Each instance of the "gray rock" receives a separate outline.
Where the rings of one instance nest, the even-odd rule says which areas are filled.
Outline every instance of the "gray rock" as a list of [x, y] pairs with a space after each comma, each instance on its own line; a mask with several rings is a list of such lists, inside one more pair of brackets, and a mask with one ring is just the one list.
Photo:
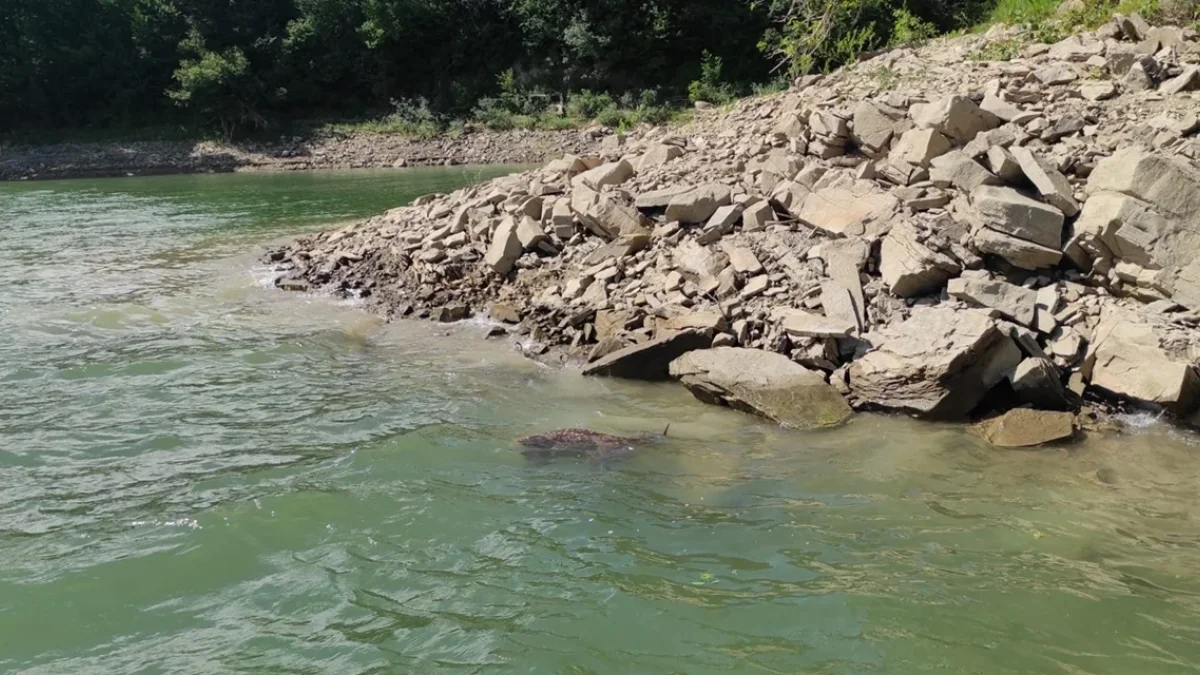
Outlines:
[[753, 252], [749, 249], [745, 247], [736, 245], [726, 240], [721, 242], [721, 248], [729, 258], [730, 263], [733, 267], [735, 271], [741, 274], [754, 275], [761, 273], [764, 268]]
[[599, 190], [604, 186], [621, 184], [633, 176], [635, 172], [633, 167], [626, 159], [601, 165], [575, 176], [572, 180], [573, 185], [583, 184], [595, 190]]
[[997, 280], [986, 278], [986, 274], [972, 273], [950, 281], [946, 289], [950, 296], [969, 303], [995, 310], [1003, 316], [1026, 326], [1033, 326], [1036, 318], [1036, 291]]
[[862, 403], [887, 409], [903, 410], [929, 419], [961, 419], [973, 410], [993, 386], [1002, 381], [1021, 360], [1020, 350], [983, 310], [958, 311], [948, 307], [917, 307], [907, 321], [891, 325], [871, 334], [870, 339], [873, 349], [851, 364], [849, 374], [851, 390]]
[[1063, 254], [1059, 249], [1047, 247], [985, 227], [979, 229], [972, 234], [972, 242], [981, 253], [997, 255], [1017, 267], [1028, 270], [1036, 270], [1057, 265]]
[[914, 109], [914, 120], [921, 129], [934, 129], [959, 144], [965, 144], [974, 139], [977, 134], [1000, 126], [1001, 120], [993, 114], [982, 109], [968, 98], [961, 96], [947, 96], [936, 102]]
[[1169, 95], [1173, 95], [1192, 90], [1200, 89], [1200, 69], [1195, 66], [1186, 66], [1180, 75], [1166, 81], [1159, 87], [1159, 91]]
[[857, 332], [857, 327], [853, 319], [842, 319], [815, 314], [797, 309], [783, 308], [772, 315], [781, 320], [780, 326], [790, 337], [805, 338], [844, 338], [849, 337]]
[[949, 138], [938, 131], [933, 129], [912, 129], [902, 134], [899, 140], [889, 153], [889, 160], [903, 162], [917, 166], [928, 167], [932, 159], [948, 152], [954, 147]]
[[670, 363], [670, 374], [678, 379], [700, 400], [710, 404], [725, 405], [770, 419], [789, 427], [807, 429], [839, 425], [852, 415], [852, 410], [840, 394], [819, 375], [779, 354], [760, 350], [725, 347], [690, 352]]
[[1103, 306], [1086, 361], [1093, 364], [1091, 372], [1091, 386], [1132, 401], [1166, 408], [1182, 416], [1196, 407], [1200, 384], [1195, 365], [1184, 355], [1176, 356], [1165, 348], [1161, 328], [1153, 324], [1147, 317], [1109, 302]]
[[800, 220], [812, 226], [833, 234], [848, 235], [864, 235], [868, 223], [885, 222], [892, 217], [900, 202], [892, 195], [882, 191], [871, 181], [858, 181], [847, 187], [831, 187], [818, 190], [806, 195], [797, 215]]
[[775, 214], [769, 202], [765, 200], [761, 200], [746, 207], [742, 215], [743, 230], [747, 232], [761, 231], [765, 229], [768, 223], [775, 219]]
[[1008, 187], [982, 186], [971, 193], [971, 202], [981, 223], [991, 229], [1049, 248], [1057, 249], [1061, 246], [1064, 217], [1060, 210], [1027, 197], [1016, 190]]
[[572, 193], [571, 208], [582, 224], [597, 235], [607, 239], [614, 239], [623, 235], [649, 234], [649, 230], [645, 227], [642, 217], [634, 210], [619, 204], [607, 196], [581, 184], [576, 185]]
[[706, 331], [686, 330], [629, 346], [607, 355], [585, 367], [582, 373], [586, 376], [604, 376], [643, 380], [663, 380], [669, 378], [669, 366], [672, 361], [691, 351], [699, 349], [706, 349], [712, 344], [712, 334]]
[[713, 216], [717, 209], [731, 203], [731, 191], [728, 186], [717, 183], [708, 183], [672, 196], [667, 205], [665, 215], [667, 219], [686, 224], [703, 223]]
[[1070, 184], [1066, 177], [1055, 168], [1043, 161], [1026, 147], [1015, 147], [1011, 151], [1025, 175], [1034, 185], [1045, 200], [1069, 218], [1079, 213], [1079, 206], [1074, 198]]
[[936, 184], [951, 185], [969, 193], [981, 185], [997, 185], [1001, 183], [1000, 179], [962, 151], [953, 151], [932, 160], [930, 171], [930, 180]]
[[1046, 85], [1053, 85], [1066, 84], [1074, 81], [1079, 77], [1076, 73], [1068, 64], [1059, 62], [1049, 64], [1035, 71], [1034, 76], [1041, 82]]
[[658, 144], [650, 148], [640, 157], [637, 168], [638, 172], [643, 172], [649, 169], [660, 167], [677, 158], [684, 154], [684, 150], [676, 145]]
[[895, 132], [896, 122], [878, 106], [868, 101], [862, 101], [854, 108], [853, 119], [854, 127], [852, 136], [855, 143], [868, 157], [878, 157], [886, 151]]
[[1009, 184], [1014, 184], [1024, 179], [1024, 173], [1016, 159], [1007, 148], [999, 146], [993, 146], [987, 150], [986, 156], [988, 164], [993, 174]]
[[540, 223], [532, 218], [525, 216], [518, 223], [516, 229], [516, 234], [521, 245], [524, 250], [531, 250], [548, 239]]
[[493, 235], [492, 241], [484, 258], [484, 263], [499, 275], [508, 275], [524, 250], [517, 233], [517, 223], [512, 217], [506, 217], [500, 224]]
[[1016, 367], [1009, 377], [1015, 394], [1022, 403], [1034, 405], [1039, 408], [1051, 410], [1066, 410], [1072, 406], [1067, 390], [1063, 384], [1057, 368], [1048, 359], [1031, 357], [1024, 360]]
[[1111, 81], [1104, 80], [1102, 81], [1090, 81], [1081, 86], [1080, 91], [1081, 95], [1086, 99], [1093, 101], [1104, 101], [1115, 97], [1118, 93], [1116, 87]]
[[958, 263], [948, 256], [931, 250], [919, 241], [917, 231], [910, 223], [901, 222], [896, 224], [882, 242], [880, 253], [880, 273], [890, 292], [894, 295], [907, 298], [935, 293], [953, 276], [962, 271]]
[[709, 276], [716, 277], [726, 265], [726, 261], [693, 240], [686, 240], [673, 250], [673, 258], [676, 265], [681, 269], [699, 277]]

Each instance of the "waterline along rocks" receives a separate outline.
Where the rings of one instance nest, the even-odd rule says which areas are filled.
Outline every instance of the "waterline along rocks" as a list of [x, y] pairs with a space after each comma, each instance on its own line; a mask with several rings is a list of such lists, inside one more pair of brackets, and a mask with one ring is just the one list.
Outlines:
[[991, 44], [1024, 38], [1014, 27], [887, 52], [830, 75], [800, 78], [789, 92], [707, 112], [684, 129], [652, 128], [607, 137], [594, 155], [567, 155], [542, 168], [445, 195], [432, 195], [376, 218], [299, 240], [268, 255], [283, 289], [327, 289], [362, 298], [386, 316], [440, 318], [484, 313], [512, 325], [527, 353], [542, 360], [582, 362], [587, 375], [681, 380], [698, 398], [804, 428], [837, 424], [855, 409], [892, 410], [936, 420], [988, 419], [981, 434], [1001, 445], [1021, 447], [1072, 436], [1080, 409], [1119, 404], [1160, 409], [1189, 422], [1200, 404], [1200, 168], [1199, 42], [1192, 30], [1156, 26], [1152, 40], [1129, 35], [1126, 16], [1053, 45], [1027, 44], [1009, 61], [974, 61]]

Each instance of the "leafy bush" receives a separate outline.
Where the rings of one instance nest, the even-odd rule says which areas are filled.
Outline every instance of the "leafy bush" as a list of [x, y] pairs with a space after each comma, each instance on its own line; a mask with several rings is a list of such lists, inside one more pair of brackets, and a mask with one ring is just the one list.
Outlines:
[[590, 90], [585, 89], [568, 96], [566, 106], [566, 115], [582, 120], [593, 120], [603, 111], [616, 108], [616, 102], [609, 93], [596, 93]]
[[891, 40], [894, 45], [912, 45], [924, 42], [937, 35], [938, 29], [933, 23], [926, 21], [915, 15], [906, 6], [896, 9], [893, 13], [894, 21]]
[[701, 63], [701, 77], [689, 84], [689, 99], [694, 102], [703, 101], [719, 105], [732, 101], [736, 96], [733, 86], [722, 80], [723, 59], [707, 51], [703, 52]]

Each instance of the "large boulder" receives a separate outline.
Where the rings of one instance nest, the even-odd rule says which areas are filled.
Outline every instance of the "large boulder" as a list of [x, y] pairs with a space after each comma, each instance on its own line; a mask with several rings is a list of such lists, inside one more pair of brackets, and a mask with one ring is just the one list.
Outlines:
[[678, 379], [700, 400], [711, 404], [724, 405], [768, 418], [790, 427], [806, 429], [838, 425], [852, 415], [852, 410], [840, 394], [819, 375], [779, 354], [760, 350], [726, 347], [689, 352], [670, 364], [670, 374]]
[[913, 118], [919, 128], [936, 130], [959, 144], [965, 144], [974, 139], [977, 134], [1000, 126], [1001, 120], [993, 114], [983, 110], [971, 100], [962, 96], [946, 96], [938, 101], [924, 106], [914, 106]]
[[1023, 408], [1017, 408], [997, 417], [984, 421], [975, 427], [974, 431], [991, 444], [998, 447], [1013, 448], [1033, 447], [1053, 442], [1070, 440], [1074, 436], [1076, 427], [1075, 416], [1068, 412], [1056, 412]]
[[1021, 351], [984, 310], [961, 311], [942, 306], [915, 308], [910, 318], [868, 335], [871, 349], [849, 367], [850, 388], [859, 401], [866, 405], [909, 412], [928, 419], [961, 419], [980, 403], [991, 388], [1004, 379], [1021, 360]]
[[1185, 163], [1139, 148], [1128, 148], [1099, 163], [1089, 178], [1088, 189], [1090, 195], [1076, 223], [1074, 236], [1067, 250], [1075, 262], [1086, 269], [1097, 260], [1132, 263], [1148, 270], [1162, 270], [1155, 278], [1174, 300], [1191, 309], [1200, 309], [1200, 271], [1196, 253], [1200, 248], [1200, 173]]
[[574, 186], [570, 206], [582, 224], [597, 235], [610, 240], [621, 236], [630, 235], [649, 234], [642, 217], [637, 211], [620, 204], [584, 184]]
[[1200, 391], [1200, 379], [1195, 366], [1185, 352], [1174, 345], [1177, 341], [1169, 340], [1170, 328], [1153, 317], [1109, 302], [1103, 308], [1090, 345], [1086, 363], [1091, 367], [1091, 386], [1134, 402], [1168, 409], [1181, 416], [1195, 409]]
[[485, 264], [498, 274], [503, 276], [508, 274], [522, 254], [523, 247], [517, 233], [518, 225], [514, 218], [508, 217], [503, 220], [496, 230], [484, 259]]
[[633, 176], [635, 172], [631, 163], [625, 159], [601, 165], [575, 176], [572, 180], [573, 185], [583, 184], [595, 190], [599, 190], [606, 185], [619, 185]]
[[853, 111], [853, 127], [852, 138], [865, 155], [876, 158], [888, 148], [896, 129], [896, 121], [877, 105], [869, 101], [860, 101]]
[[817, 228], [836, 235], [864, 235], [868, 224], [887, 221], [899, 206], [898, 198], [881, 190], [871, 181], [857, 181], [849, 185], [828, 187], [813, 192], [804, 197], [803, 204], [798, 211], [798, 219]]
[[710, 347], [712, 343], [712, 332], [701, 330], [684, 330], [677, 333], [666, 334], [658, 338], [630, 346], [612, 353], [588, 365], [583, 371], [584, 376], [604, 376], [644, 380], [663, 380], [669, 378], [669, 366], [672, 361], [691, 351]]
[[730, 205], [732, 192], [728, 186], [718, 183], [708, 183], [693, 187], [676, 187], [659, 190], [640, 195], [635, 202], [637, 208], [650, 210], [665, 209], [666, 220], [689, 224], [705, 223], [720, 207]]
[[1068, 217], [1076, 215], [1079, 211], [1079, 204], [1074, 198], [1071, 186], [1067, 178], [1053, 166], [1043, 160], [1026, 147], [1012, 147], [1011, 153], [1018, 163], [1023, 173], [1038, 190], [1045, 201], [1052, 205]]
[[994, 230], [1049, 248], [1061, 247], [1064, 215], [1059, 209], [1032, 199], [1009, 187], [985, 185], [973, 191], [970, 198], [981, 224]]
[[880, 254], [880, 273], [890, 292], [894, 295], [907, 298], [930, 294], [937, 291], [952, 277], [961, 271], [960, 265], [950, 257], [930, 249], [920, 242], [916, 228], [908, 222], [896, 223], [882, 242]]

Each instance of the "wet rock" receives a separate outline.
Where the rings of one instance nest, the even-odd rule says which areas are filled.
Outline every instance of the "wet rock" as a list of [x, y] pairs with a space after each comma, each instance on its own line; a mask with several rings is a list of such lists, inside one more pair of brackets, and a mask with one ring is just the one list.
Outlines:
[[712, 344], [712, 335], [706, 331], [687, 330], [626, 347], [602, 358], [584, 368], [583, 372], [584, 376], [603, 376], [645, 380], [658, 380], [669, 379], [668, 367], [671, 362], [684, 354], [697, 349], [706, 349]]
[[443, 323], [451, 323], [464, 320], [470, 316], [469, 310], [465, 305], [457, 304], [443, 306], [438, 312], [437, 317], [437, 321]]
[[779, 354], [757, 350], [728, 347], [689, 352], [670, 364], [670, 374], [678, 379], [700, 400], [711, 404], [726, 405], [742, 411], [762, 416], [793, 428], [808, 429], [840, 424], [852, 415], [852, 410], [840, 394], [819, 375]]
[[991, 444], [998, 447], [1009, 448], [1034, 447], [1050, 443], [1069, 440], [1074, 437], [1076, 427], [1075, 416], [1071, 413], [1018, 408], [979, 424], [973, 430]]
[[1024, 360], [1016, 367], [1010, 377], [1012, 388], [1019, 401], [1047, 410], [1068, 410], [1071, 406], [1069, 395], [1054, 364], [1047, 359], [1032, 357]]
[[489, 316], [495, 320], [510, 324], [518, 324], [521, 320], [521, 315], [512, 305], [505, 303], [493, 303], [489, 309]]
[[1200, 391], [1200, 378], [1193, 363], [1184, 355], [1172, 354], [1164, 345], [1162, 327], [1154, 324], [1148, 317], [1110, 302], [1102, 310], [1087, 357], [1091, 367], [1091, 385], [1135, 402], [1166, 408], [1181, 416], [1195, 409]]
[[870, 336], [871, 350], [851, 364], [849, 374], [851, 390], [861, 403], [888, 409], [905, 411], [929, 419], [961, 419], [976, 407], [992, 387], [1003, 380], [1021, 360], [1020, 350], [985, 312], [978, 310], [958, 311], [945, 307], [915, 308], [909, 319], [874, 332]]

